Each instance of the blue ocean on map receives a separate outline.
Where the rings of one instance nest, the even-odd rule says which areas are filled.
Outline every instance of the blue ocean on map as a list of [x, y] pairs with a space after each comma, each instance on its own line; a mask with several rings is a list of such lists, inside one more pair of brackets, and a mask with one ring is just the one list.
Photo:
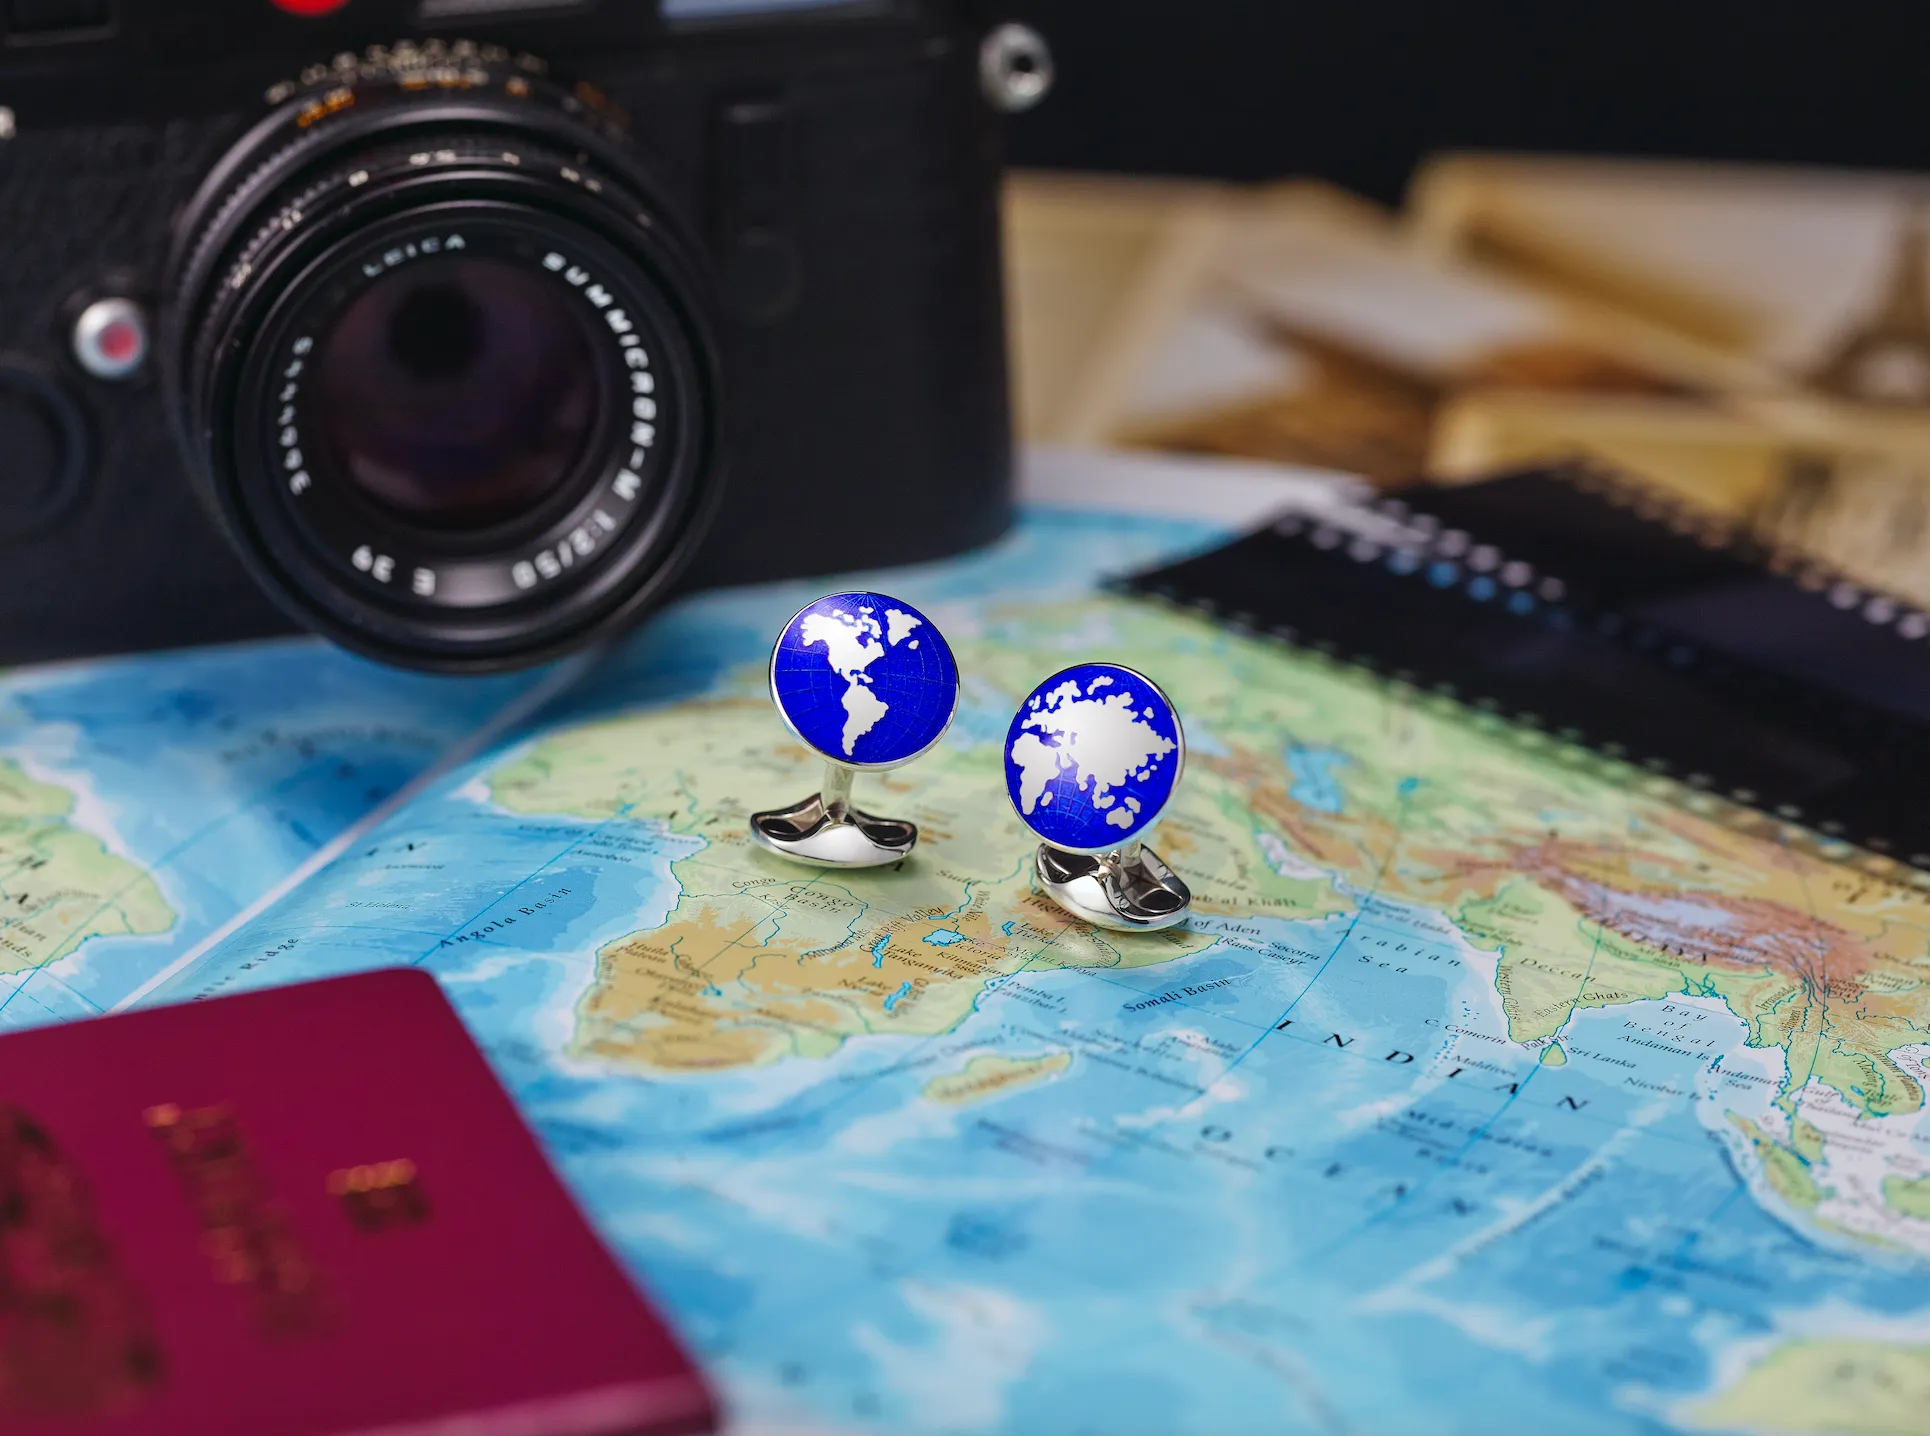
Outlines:
[[0, 678], [0, 754], [74, 793], [80, 826], [106, 835], [155, 877], [176, 921], [157, 936], [97, 938], [77, 955], [0, 980], [0, 1029], [102, 1012], [267, 892], [326, 844], [392, 796], [545, 675], [453, 680], [390, 671], [306, 638], [50, 667]]
[[1324, 813], [1338, 813], [1342, 805], [1342, 792], [1335, 770], [1351, 762], [1345, 753], [1294, 743], [1287, 747], [1286, 761], [1295, 781], [1288, 793], [1294, 800]]

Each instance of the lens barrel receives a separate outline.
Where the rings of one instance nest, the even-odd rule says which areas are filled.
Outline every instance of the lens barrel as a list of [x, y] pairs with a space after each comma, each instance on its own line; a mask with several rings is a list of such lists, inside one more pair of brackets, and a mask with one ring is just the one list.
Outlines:
[[600, 96], [551, 84], [539, 62], [483, 46], [431, 44], [374, 49], [280, 94], [278, 107], [223, 158], [184, 215], [171, 265], [164, 347], [170, 396], [192, 478], [258, 581], [300, 621], [369, 656], [415, 668], [468, 672], [537, 663], [614, 629], [662, 595], [694, 548], [719, 500], [719, 389], [704, 273], [689, 243]]

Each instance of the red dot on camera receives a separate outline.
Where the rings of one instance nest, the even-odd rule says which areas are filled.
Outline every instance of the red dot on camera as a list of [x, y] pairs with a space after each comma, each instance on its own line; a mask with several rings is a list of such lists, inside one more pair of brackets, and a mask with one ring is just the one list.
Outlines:
[[142, 337], [134, 325], [124, 322], [110, 323], [101, 333], [96, 344], [103, 357], [115, 362], [122, 362], [133, 358], [141, 347]]
[[349, 0], [271, 0], [274, 5], [285, 12], [298, 16], [309, 17], [325, 15], [343, 7]]

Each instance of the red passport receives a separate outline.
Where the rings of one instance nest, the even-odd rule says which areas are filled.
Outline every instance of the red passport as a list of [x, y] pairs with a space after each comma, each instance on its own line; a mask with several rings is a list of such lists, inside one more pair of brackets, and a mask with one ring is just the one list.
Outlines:
[[382, 971], [0, 1037], [0, 1431], [9, 1436], [651, 1436], [713, 1430], [716, 1409], [702, 1376], [588, 1227], [433, 979], [419, 971]]

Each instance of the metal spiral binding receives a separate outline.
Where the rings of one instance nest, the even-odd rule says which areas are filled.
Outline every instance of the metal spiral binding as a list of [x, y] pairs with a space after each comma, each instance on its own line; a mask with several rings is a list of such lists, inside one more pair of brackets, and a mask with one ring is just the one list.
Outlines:
[[[1820, 595], [1834, 608], [1845, 613], [1856, 609], [1871, 626], [1891, 628], [1901, 640], [1915, 642], [1930, 636], [1930, 613], [1834, 568], [1807, 551], [1785, 543], [1767, 542], [1737, 521], [1698, 508], [1689, 501], [1633, 477], [1583, 460], [1563, 465], [1560, 473], [1566, 484], [1712, 552], [1720, 552], [1789, 581], [1801, 590]], [[1371, 512], [1413, 527], [1417, 533], [1472, 542], [1466, 531], [1443, 527], [1440, 520], [1399, 497], [1384, 497], [1367, 506]]]

